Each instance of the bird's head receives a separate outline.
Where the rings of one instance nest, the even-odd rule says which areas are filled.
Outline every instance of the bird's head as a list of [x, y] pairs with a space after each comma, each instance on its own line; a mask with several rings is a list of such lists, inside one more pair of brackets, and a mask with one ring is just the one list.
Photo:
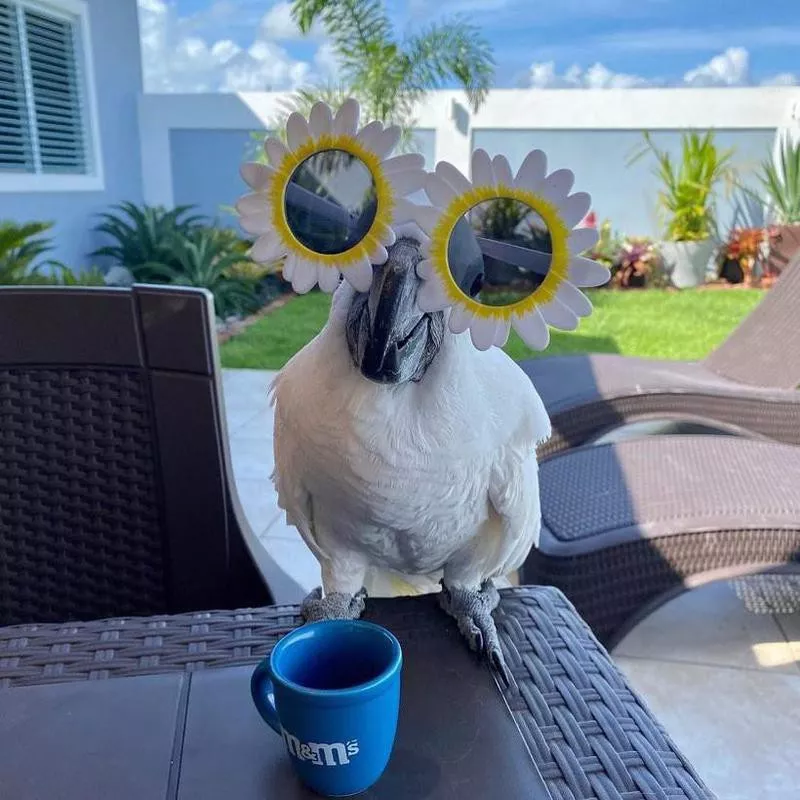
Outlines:
[[[369, 292], [354, 294], [346, 318], [346, 339], [353, 363], [368, 380], [384, 384], [397, 384], [420, 381], [439, 353], [445, 337], [451, 335], [447, 329], [445, 312], [422, 312], [417, 303], [417, 292], [422, 283], [415, 269], [422, 256], [419, 242], [415, 237], [400, 235], [395, 244], [388, 249], [389, 257], [384, 265], [374, 267], [374, 277]], [[483, 256], [469, 225], [465, 222], [458, 226], [452, 238], [448, 256], [458, 284], [467, 294], [474, 295], [481, 289], [483, 275]]]

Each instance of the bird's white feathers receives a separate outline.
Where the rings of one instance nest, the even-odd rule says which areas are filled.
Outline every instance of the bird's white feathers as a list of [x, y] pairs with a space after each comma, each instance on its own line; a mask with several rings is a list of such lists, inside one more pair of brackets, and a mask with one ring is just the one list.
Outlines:
[[550, 436], [550, 424], [545, 408], [527, 376], [499, 348], [479, 353], [465, 335], [446, 334], [439, 352], [421, 382], [390, 386], [369, 383], [352, 363], [345, 338], [345, 319], [354, 291], [343, 282], [334, 298], [330, 319], [321, 333], [288, 363], [274, 383], [275, 425], [275, 482], [279, 503], [322, 564], [324, 591], [358, 591], [367, 569], [390, 570], [408, 575], [434, 575], [443, 569], [446, 581], [473, 588], [488, 578], [505, 575], [520, 566], [532, 544], [538, 541], [540, 515], [536, 445]]

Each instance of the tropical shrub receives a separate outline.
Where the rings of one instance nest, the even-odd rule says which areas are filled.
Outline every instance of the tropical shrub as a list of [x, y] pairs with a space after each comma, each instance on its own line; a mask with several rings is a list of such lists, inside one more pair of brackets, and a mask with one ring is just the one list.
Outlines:
[[114, 207], [117, 213], [101, 214], [102, 221], [94, 230], [110, 237], [115, 242], [95, 250], [91, 256], [111, 258], [116, 264], [128, 268], [137, 282], [158, 282], [159, 274], [152, 271], [151, 265], [178, 266], [175, 257], [175, 242], [181, 239], [192, 238], [206, 220], [200, 215], [190, 214], [192, 206], [180, 206], [168, 211], [162, 207], [140, 206], [127, 202]]
[[795, 144], [787, 137], [783, 137], [777, 160], [770, 158], [764, 160], [758, 177], [769, 198], [774, 223], [778, 225], [791, 225], [800, 224], [800, 139]]
[[667, 241], [698, 241], [707, 239], [716, 233], [716, 193], [721, 184], [732, 185], [735, 179], [735, 172], [731, 164], [733, 149], [721, 150], [717, 147], [713, 131], [702, 134], [693, 131], [682, 133], [680, 158], [677, 162], [671, 154], [657, 147], [648, 132], [644, 132], [644, 145], [627, 163], [633, 163], [648, 154], [652, 154], [656, 160], [655, 173], [663, 186], [659, 194], [659, 205], [665, 216], [665, 232]]
[[12, 221], [0, 221], [0, 285], [15, 285], [46, 282], [40, 273], [43, 263], [34, 263], [53, 248], [51, 239], [43, 235], [52, 229], [53, 222], [32, 222], [20, 224]]
[[189, 238], [176, 237], [172, 242], [170, 263], [152, 263], [146, 265], [149, 272], [161, 282], [208, 289], [214, 296], [217, 314], [222, 317], [251, 310], [255, 304], [255, 282], [240, 276], [231, 275], [231, 271], [242, 261], [242, 256], [226, 247], [223, 241], [217, 234], [216, 228], [198, 230]]

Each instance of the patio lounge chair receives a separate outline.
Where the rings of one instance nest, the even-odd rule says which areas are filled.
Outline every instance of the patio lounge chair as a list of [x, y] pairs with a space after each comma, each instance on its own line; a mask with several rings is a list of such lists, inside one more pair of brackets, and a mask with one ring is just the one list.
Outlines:
[[532, 551], [521, 572], [523, 583], [554, 585], [564, 592], [607, 647], [612, 648], [638, 621], [675, 594], [710, 581], [779, 569], [800, 572], [800, 447], [728, 436], [656, 436], [609, 444], [587, 445], [549, 459], [541, 464], [540, 481], [543, 525], [539, 548]]
[[20, 287], [0, 288], [0, 625], [262, 605], [272, 602], [262, 574], [277, 592], [276, 582], [287, 579], [256, 543], [241, 513], [231, 479], [214, 336], [212, 295], [202, 290], [136, 286], [132, 289]]
[[551, 416], [553, 436], [539, 451], [543, 458], [586, 443], [606, 431], [634, 421], [650, 419], [682, 420], [800, 445], [800, 392], [794, 391], [800, 382], [800, 252], [762, 302], [713, 353], [701, 362], [660, 361], [606, 354], [540, 358], [520, 364], [533, 382]]

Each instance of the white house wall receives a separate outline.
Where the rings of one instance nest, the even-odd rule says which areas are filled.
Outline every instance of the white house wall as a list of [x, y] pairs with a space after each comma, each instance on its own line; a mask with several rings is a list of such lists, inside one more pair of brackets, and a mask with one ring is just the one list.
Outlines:
[[[505, 152], [516, 167], [528, 149], [539, 146], [550, 154], [552, 167], [569, 166], [577, 173], [579, 186], [591, 192], [598, 217], [609, 217], [618, 230], [633, 234], [657, 234], [659, 225], [654, 204], [658, 187], [648, 162], [626, 165], [641, 139], [642, 130], [652, 130], [659, 145], [677, 152], [681, 129], [717, 130], [720, 146], [736, 148], [736, 163], [746, 181], [751, 180], [754, 169], [773, 149], [777, 131], [799, 125], [791, 116], [800, 100], [800, 89], [787, 87], [711, 89], [553, 90], [493, 90], [477, 115], [469, 112], [462, 92], [433, 91], [415, 112], [421, 145], [432, 167], [436, 160], [447, 160], [467, 171], [472, 146], [483, 146], [492, 153]], [[238, 94], [144, 95], [140, 102], [145, 201], [162, 204], [197, 203], [203, 212], [233, 222], [219, 210], [230, 205], [245, 188], [236, 175], [238, 165], [252, 147], [251, 132], [268, 130], [287, 97], [280, 93], [246, 93]], [[731, 221], [733, 200], [720, 199], [721, 224]]]

